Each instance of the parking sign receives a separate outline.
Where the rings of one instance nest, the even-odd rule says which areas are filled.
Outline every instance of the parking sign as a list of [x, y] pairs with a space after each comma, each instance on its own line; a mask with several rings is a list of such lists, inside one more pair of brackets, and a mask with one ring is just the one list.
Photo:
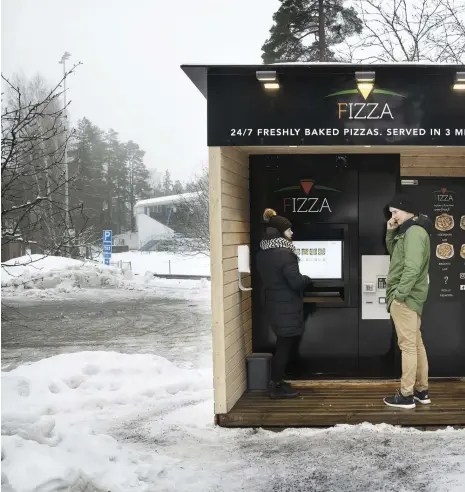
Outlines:
[[110, 265], [111, 256], [112, 252], [112, 230], [104, 230], [102, 240], [103, 238], [103, 245], [102, 243], [104, 258], [104, 264], [106, 265]]

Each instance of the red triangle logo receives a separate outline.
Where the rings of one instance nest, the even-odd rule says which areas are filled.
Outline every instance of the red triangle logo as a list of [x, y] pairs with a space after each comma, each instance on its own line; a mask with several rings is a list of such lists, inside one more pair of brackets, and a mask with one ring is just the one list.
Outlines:
[[314, 184], [314, 182], [309, 180], [302, 180], [300, 183], [302, 188], [307, 195], [308, 195]]
[[444, 194], [446, 193], [447, 189], [448, 188], [441, 188], [441, 193]]

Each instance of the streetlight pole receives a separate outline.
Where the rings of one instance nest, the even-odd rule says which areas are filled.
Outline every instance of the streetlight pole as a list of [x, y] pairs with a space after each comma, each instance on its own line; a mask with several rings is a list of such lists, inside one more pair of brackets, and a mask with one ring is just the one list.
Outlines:
[[63, 79], [64, 89], [63, 93], [64, 103], [65, 131], [65, 138], [64, 157], [65, 179], [65, 219], [66, 233], [69, 239], [70, 230], [69, 211], [69, 176], [68, 157], [67, 146], [68, 136], [67, 132], [68, 128], [67, 102], [66, 95], [66, 61], [71, 56], [69, 52], [66, 51], [63, 55], [59, 63], [63, 65]]

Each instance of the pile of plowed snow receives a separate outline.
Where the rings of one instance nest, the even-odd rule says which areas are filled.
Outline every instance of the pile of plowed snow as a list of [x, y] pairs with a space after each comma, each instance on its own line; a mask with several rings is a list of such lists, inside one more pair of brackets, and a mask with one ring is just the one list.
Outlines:
[[89, 261], [84, 261], [60, 257], [36, 255], [21, 257], [2, 264], [2, 289], [12, 290], [37, 289], [53, 289], [64, 290], [76, 288], [98, 288], [111, 287], [115, 288], [128, 287], [134, 287], [134, 282], [130, 282], [132, 278], [132, 272], [123, 273], [120, 269], [99, 264]]
[[96, 289], [117, 289], [143, 291], [167, 296], [187, 298], [203, 296], [207, 298], [209, 294], [209, 283], [206, 279], [198, 280], [186, 280], [154, 278], [150, 272], [145, 275], [134, 275], [132, 271], [118, 268], [87, 260], [78, 260], [60, 257], [36, 255], [31, 255], [14, 259], [2, 264], [2, 276], [1, 280], [2, 294], [8, 296], [34, 296], [47, 297], [86, 290], [92, 291]]
[[[157, 415], [163, 415], [186, 406], [192, 411], [190, 418], [201, 419], [200, 424], [209, 419], [211, 428], [213, 424], [212, 377], [211, 370], [185, 370], [156, 355], [138, 354], [129, 355], [111, 352], [82, 352], [71, 354], [64, 354], [19, 367], [10, 372], [2, 372], [2, 490], [27, 491], [47, 492], [58, 491], [139, 491], [170, 490], [160, 473], [165, 468], [176, 466], [177, 457], [127, 445], [133, 440], [142, 416], [152, 428], [163, 430], [169, 426], [157, 422]], [[197, 405], [202, 405], [202, 412], [195, 413]], [[182, 484], [174, 490], [184, 490]], [[124, 434], [119, 442], [115, 437]]]

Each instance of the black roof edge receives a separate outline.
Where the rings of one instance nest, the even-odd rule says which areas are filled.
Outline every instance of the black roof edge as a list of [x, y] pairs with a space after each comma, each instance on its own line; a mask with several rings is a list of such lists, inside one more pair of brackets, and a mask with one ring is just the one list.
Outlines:
[[181, 65], [181, 68], [186, 74], [189, 78], [204, 96], [207, 99], [207, 74], [208, 68], [207, 66], [189, 65]]
[[352, 67], [364, 70], [374, 69], [376, 67], [402, 67], [431, 68], [441, 68], [454, 69], [458, 71], [465, 71], [465, 65], [461, 64], [429, 63], [416, 62], [380, 63], [371, 64], [355, 63], [315, 63], [280, 63], [267, 65], [253, 64], [248, 65], [238, 64], [207, 64], [203, 65], [191, 64], [182, 64], [181, 68], [202, 94], [207, 99], [207, 75], [210, 69], [234, 69], [255, 71], [260, 70], [281, 70], [287, 68], [313, 69], [326, 67], [327, 68], [348, 68]]

